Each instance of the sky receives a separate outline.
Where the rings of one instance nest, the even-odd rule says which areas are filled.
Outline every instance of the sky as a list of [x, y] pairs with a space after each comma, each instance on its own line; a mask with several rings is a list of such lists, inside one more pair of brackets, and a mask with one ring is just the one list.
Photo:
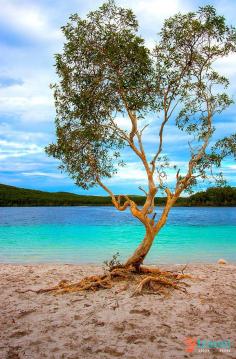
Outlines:
[[[76, 186], [66, 173], [61, 173], [57, 167], [59, 163], [45, 154], [44, 147], [55, 140], [55, 129], [54, 124], [55, 112], [52, 92], [48, 85], [56, 81], [54, 62], [54, 54], [60, 52], [63, 46], [63, 37], [60, 27], [66, 24], [70, 14], [77, 13], [83, 17], [90, 11], [101, 5], [104, 1], [90, 0], [56, 0], [0, 0], [0, 153], [0, 183], [27, 188], [51, 191], [66, 191], [84, 194], [105, 194], [103, 190], [97, 187], [85, 192]], [[118, 0], [118, 4], [125, 7], [132, 8], [138, 19], [140, 26], [139, 32], [150, 46], [154, 43], [160, 30], [164, 19], [178, 12], [194, 11], [200, 6], [208, 4], [214, 5], [218, 12], [226, 17], [228, 24], [236, 25], [236, 0], [217, 0], [213, 1], [187, 0]], [[123, 168], [111, 179], [105, 182], [111, 187], [115, 193], [140, 193], [137, 187], [146, 185], [146, 179], [142, 166], [135, 157], [127, 153], [127, 165]], [[184, 169], [188, 158], [186, 154], [187, 146], [186, 136], [175, 129], [175, 125], [171, 124], [166, 127], [166, 151], [170, 155], [170, 159]], [[216, 133], [221, 136], [228, 135], [236, 129], [236, 105], [232, 105], [228, 110], [216, 118]], [[236, 101], [236, 56], [232, 55], [227, 58], [218, 62], [215, 67], [231, 80], [230, 93]], [[236, 165], [229, 159], [223, 163], [223, 170], [230, 185], [236, 185]], [[146, 146], [150, 154], [157, 143], [157, 132], [147, 130]], [[120, 118], [121, 123], [126, 119]], [[201, 189], [205, 188], [203, 184]]]

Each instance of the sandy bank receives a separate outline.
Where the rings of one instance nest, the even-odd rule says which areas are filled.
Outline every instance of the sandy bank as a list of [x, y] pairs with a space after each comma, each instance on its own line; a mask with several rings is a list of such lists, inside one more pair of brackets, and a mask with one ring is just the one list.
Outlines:
[[[63, 279], [77, 280], [86, 275], [100, 272], [101, 268], [93, 266], [59, 265], [1, 265], [0, 266], [0, 359], [30, 358], [34, 359], [51, 358], [79, 359], [90, 358], [94, 359], [119, 358], [131, 359], [192, 358], [236, 358], [236, 265], [202, 265], [189, 265], [187, 272], [202, 279], [192, 282], [187, 294], [176, 291], [167, 299], [157, 295], [145, 295], [137, 297], [131, 297], [132, 289], [125, 290], [122, 283], [110, 290], [104, 290], [93, 293], [89, 292], [85, 294], [77, 293], [55, 296], [51, 294], [17, 293], [17, 290], [36, 289], [53, 285]], [[220, 341], [231, 340], [231, 351], [224, 353], [210, 349], [210, 353], [200, 353], [196, 344], [192, 353], [186, 351], [186, 338], [195, 339]], [[166, 269], [181, 268], [184, 266], [165, 266]]]

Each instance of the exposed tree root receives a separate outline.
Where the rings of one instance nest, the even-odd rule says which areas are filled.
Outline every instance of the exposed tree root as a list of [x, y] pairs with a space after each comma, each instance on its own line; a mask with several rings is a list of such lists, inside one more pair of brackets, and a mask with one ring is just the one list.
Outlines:
[[[138, 295], [142, 293], [144, 288], [148, 288], [148, 287], [153, 290], [157, 288], [152, 284], [155, 283], [159, 284], [158, 288], [159, 290], [164, 287], [168, 287], [179, 290], [184, 291], [186, 291], [185, 287], [182, 286], [188, 286], [188, 284], [184, 282], [179, 282], [177, 285], [177, 282], [172, 279], [168, 279], [170, 278], [170, 276], [166, 277], [161, 274], [160, 276], [148, 276], [143, 278], [138, 285], [135, 290], [133, 294], [134, 295]], [[176, 276], [175, 279], [176, 281]]]
[[100, 289], [109, 289], [119, 282], [124, 282], [136, 285], [133, 295], [139, 295], [145, 292], [150, 293], [168, 294], [167, 290], [174, 289], [184, 291], [186, 292], [186, 288], [189, 284], [181, 280], [185, 278], [192, 279], [190, 275], [168, 271], [162, 271], [158, 268], [141, 266], [138, 271], [132, 267], [127, 268], [121, 266], [119, 267], [115, 267], [108, 272], [106, 272], [102, 275], [88, 276], [76, 283], [72, 283], [66, 280], [63, 280], [53, 287], [34, 291], [37, 293], [44, 293], [51, 292], [57, 294], [85, 291], [96, 291]]

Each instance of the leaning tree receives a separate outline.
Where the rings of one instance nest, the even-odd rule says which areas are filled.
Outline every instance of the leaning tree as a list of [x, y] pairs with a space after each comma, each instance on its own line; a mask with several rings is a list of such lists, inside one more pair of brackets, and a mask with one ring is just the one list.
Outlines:
[[[133, 254], [123, 266], [139, 270], [155, 238], [166, 222], [170, 210], [182, 192], [191, 189], [198, 181], [207, 179], [211, 176], [222, 182], [221, 172], [215, 173], [225, 156], [236, 154], [236, 134], [215, 141], [213, 119], [233, 102], [224, 90], [229, 84], [228, 79], [217, 72], [213, 65], [215, 61], [228, 55], [236, 50], [236, 32], [234, 28], [226, 25], [225, 18], [218, 15], [212, 6], [199, 7], [198, 11], [185, 14], [178, 14], [166, 20], [153, 49], [149, 49], [144, 40], [138, 33], [138, 23], [133, 11], [119, 7], [111, 0], [104, 4], [96, 11], [90, 12], [84, 20], [77, 14], [71, 16], [67, 25], [62, 28], [65, 38], [65, 43], [62, 53], [56, 55], [56, 71], [60, 81], [53, 85], [56, 111], [56, 143], [48, 146], [46, 150], [48, 154], [60, 160], [62, 169], [69, 173], [77, 185], [85, 189], [99, 185], [110, 195], [113, 204], [119, 212], [127, 209], [145, 226], [145, 237]], [[145, 194], [145, 203], [141, 208], [126, 194], [114, 194], [104, 181], [114, 175], [120, 166], [124, 164], [130, 150], [142, 164], [147, 177], [147, 188], [140, 188]], [[165, 127], [170, 123], [176, 126], [179, 130], [188, 135], [187, 149], [189, 156], [187, 167], [181, 168], [172, 165], [173, 161], [167, 159], [165, 151]], [[161, 191], [166, 194], [166, 202], [159, 218], [156, 217], [154, 198]], [[152, 135], [156, 134], [156, 144], [150, 151], [145, 145], [145, 132], [149, 131], [153, 125]], [[128, 122], [125, 128], [120, 125], [116, 118], [123, 114]], [[175, 183], [169, 184], [168, 175], [171, 165], [175, 175]]]

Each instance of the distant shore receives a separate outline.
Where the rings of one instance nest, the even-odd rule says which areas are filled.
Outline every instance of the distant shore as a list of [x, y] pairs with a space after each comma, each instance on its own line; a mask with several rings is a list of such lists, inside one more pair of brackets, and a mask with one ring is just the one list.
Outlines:
[[[128, 359], [141, 358], [159, 359], [172, 358], [187, 358], [198, 357], [200, 348], [194, 341], [198, 340], [213, 341], [221, 343], [227, 340], [231, 345], [230, 351], [218, 353], [216, 349], [210, 349], [210, 356], [232, 358], [236, 357], [235, 343], [236, 339], [236, 311], [235, 307], [236, 287], [236, 264], [221, 265], [217, 264], [189, 264], [185, 271], [194, 276], [194, 280], [186, 280], [191, 285], [187, 289], [187, 293], [176, 291], [165, 298], [159, 295], [152, 294], [135, 297], [131, 297], [133, 289], [126, 287], [125, 283], [121, 283], [109, 290], [102, 290], [98, 292], [76, 293], [67, 295], [37, 294], [33, 292], [18, 293], [30, 289], [37, 289], [54, 285], [64, 278], [75, 282], [84, 276], [102, 272], [102, 267], [91, 265], [60, 265], [56, 264], [24, 265], [0, 264], [0, 302], [1, 310], [0, 325], [1, 329], [0, 350], [0, 358], [76, 358], [87, 358], [110, 359], [116, 357]], [[181, 271], [183, 265], [161, 266], [166, 269]], [[193, 354], [186, 351], [192, 341], [196, 344], [192, 344]]]
[[[1, 184], [0, 185], [0, 207], [33, 207], [46, 206], [50, 207], [57, 206], [112, 206], [112, 204], [110, 196], [86, 195], [79, 195], [74, 193], [60, 192], [48, 192], [22, 188]], [[179, 197], [175, 205], [175, 206], [186, 207], [198, 206], [201, 207], [219, 207], [217, 206], [225, 207], [227, 206], [232, 207], [236, 206], [236, 187], [226, 186], [228, 187], [217, 187], [209, 188], [205, 191], [198, 192], [186, 197]], [[144, 196], [129, 194], [129, 197], [138, 205], [143, 205], [146, 199]], [[166, 197], [160, 197], [161, 193], [158, 193], [159, 197], [155, 197], [155, 205], [160, 206], [164, 206], [166, 201]]]

